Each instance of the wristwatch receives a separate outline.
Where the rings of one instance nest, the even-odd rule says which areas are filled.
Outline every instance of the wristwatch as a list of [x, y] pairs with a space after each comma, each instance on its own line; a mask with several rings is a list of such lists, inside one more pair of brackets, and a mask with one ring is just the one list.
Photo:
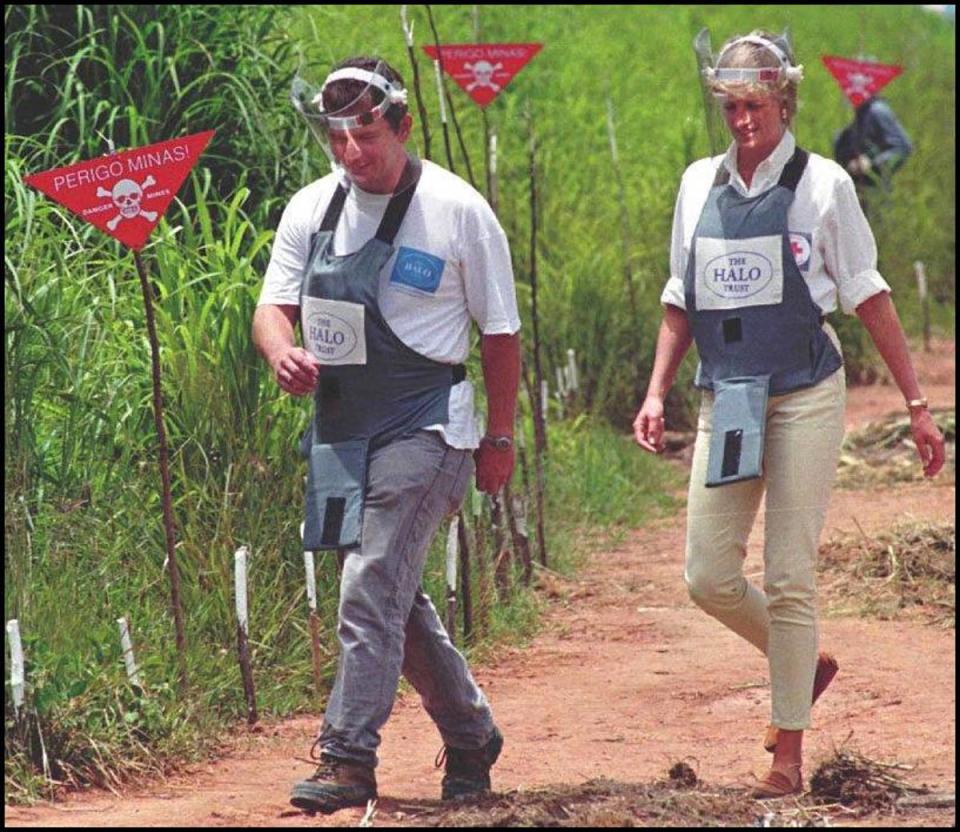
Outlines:
[[928, 401], [926, 397], [922, 397], [917, 399], [909, 400], [905, 403], [908, 411], [913, 411], [917, 409], [928, 409]]
[[487, 434], [481, 438], [481, 444], [487, 444], [499, 451], [509, 451], [513, 446], [513, 437], [505, 435], [497, 436]]

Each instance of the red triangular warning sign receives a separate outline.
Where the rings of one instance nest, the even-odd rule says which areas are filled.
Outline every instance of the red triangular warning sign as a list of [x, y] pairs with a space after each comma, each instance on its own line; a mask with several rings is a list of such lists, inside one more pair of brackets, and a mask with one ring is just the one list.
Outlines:
[[834, 56], [822, 56], [822, 61], [841, 87], [844, 94], [855, 108], [874, 95], [896, 77], [904, 71], [900, 65], [889, 65], [864, 61], [847, 59]]
[[97, 158], [27, 176], [24, 181], [130, 248], [140, 250], [216, 131], [211, 130]]
[[[439, 46], [441, 68], [467, 92], [474, 101], [482, 107], [488, 106], [513, 78], [543, 47], [540, 43], [520, 44], [456, 44]], [[423, 46], [424, 51], [433, 59], [437, 59], [438, 51], [436, 46]]]

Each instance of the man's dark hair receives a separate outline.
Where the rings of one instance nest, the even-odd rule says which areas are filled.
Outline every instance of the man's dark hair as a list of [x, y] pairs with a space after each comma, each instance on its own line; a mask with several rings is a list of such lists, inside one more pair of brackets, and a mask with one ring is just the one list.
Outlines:
[[[365, 91], [368, 85], [361, 81], [346, 79], [334, 82], [327, 87], [323, 95], [323, 107], [326, 112], [333, 113], [346, 107]], [[335, 71], [349, 67], [362, 69], [373, 72], [379, 67], [379, 73], [397, 87], [404, 88], [403, 80], [399, 73], [381, 58], [374, 56], [356, 56], [340, 61], [331, 70], [331, 74]], [[394, 103], [386, 111], [384, 117], [395, 132], [399, 129], [400, 123], [407, 111], [406, 104]], [[370, 86], [370, 106], [375, 106], [382, 102], [385, 96], [379, 88]]]

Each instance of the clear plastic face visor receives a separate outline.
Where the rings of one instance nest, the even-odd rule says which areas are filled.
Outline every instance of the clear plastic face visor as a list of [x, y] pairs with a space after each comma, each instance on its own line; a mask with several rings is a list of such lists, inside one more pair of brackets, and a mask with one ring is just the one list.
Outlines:
[[[730, 92], [734, 92], [738, 89], [748, 90], [767, 89], [773, 90], [788, 82], [797, 82], [803, 79], [803, 66], [792, 66], [786, 54], [774, 41], [756, 36], [745, 36], [734, 41], [721, 51], [715, 62], [706, 59], [700, 63], [704, 80], [711, 88], [715, 96], [721, 99], [727, 97], [724, 88], [730, 87]], [[776, 67], [719, 67], [724, 55], [732, 48], [743, 43], [750, 43], [764, 48], [777, 58], [780, 65]], [[709, 33], [705, 39], [694, 44], [699, 54], [703, 50], [709, 50]], [[783, 38], [785, 43], [789, 35], [785, 34]]]
[[[290, 95], [291, 103], [303, 119], [328, 158], [334, 171], [346, 176], [332, 148], [351, 133], [381, 120], [392, 104], [406, 104], [407, 92], [387, 79], [381, 62], [373, 71], [351, 67], [344, 68], [331, 73], [320, 87], [311, 83], [298, 74], [293, 78]], [[325, 96], [329, 104], [336, 102], [329, 111], [324, 105]], [[334, 84], [339, 85], [332, 90], [327, 89]]]

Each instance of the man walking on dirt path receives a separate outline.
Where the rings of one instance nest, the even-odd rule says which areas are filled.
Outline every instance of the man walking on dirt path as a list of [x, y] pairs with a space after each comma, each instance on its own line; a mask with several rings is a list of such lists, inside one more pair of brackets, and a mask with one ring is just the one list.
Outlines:
[[[339, 663], [322, 728], [310, 755], [320, 763], [314, 775], [294, 785], [290, 803], [310, 813], [364, 805], [377, 795], [375, 772], [381, 730], [392, 709], [401, 672], [419, 693], [444, 742], [442, 799], [456, 799], [490, 790], [490, 770], [504, 744], [488, 704], [420, 585], [429, 545], [443, 519], [459, 509], [475, 465], [477, 488], [492, 495], [508, 481], [514, 465], [512, 438], [519, 374], [519, 322], [511, 262], [505, 234], [484, 198], [458, 177], [428, 161], [416, 160], [405, 148], [412, 124], [400, 75], [381, 59], [360, 57], [338, 63], [319, 90], [296, 77], [291, 99], [330, 158], [334, 172], [295, 193], [282, 216], [253, 325], [253, 339], [284, 391], [296, 396], [314, 395], [315, 412], [300, 448], [309, 465], [303, 546], [307, 550], [336, 550], [343, 561], [338, 615]], [[487, 434], [480, 439], [475, 421], [473, 389], [465, 374], [471, 319], [481, 330], [481, 359], [487, 402]], [[297, 346], [294, 331], [299, 320], [304, 346]]]

